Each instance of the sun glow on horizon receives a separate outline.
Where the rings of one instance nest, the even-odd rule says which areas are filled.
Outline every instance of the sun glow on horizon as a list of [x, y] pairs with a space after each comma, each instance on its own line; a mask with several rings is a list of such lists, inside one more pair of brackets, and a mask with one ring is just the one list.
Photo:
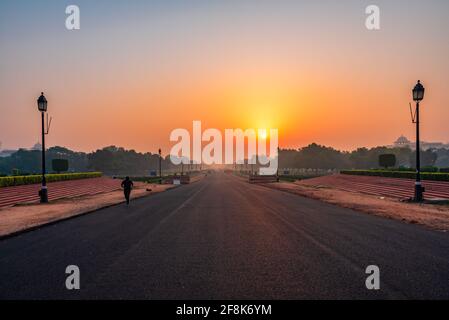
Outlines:
[[260, 129], [258, 133], [258, 137], [263, 140], [266, 140], [267, 138], [267, 130], [265, 129]]

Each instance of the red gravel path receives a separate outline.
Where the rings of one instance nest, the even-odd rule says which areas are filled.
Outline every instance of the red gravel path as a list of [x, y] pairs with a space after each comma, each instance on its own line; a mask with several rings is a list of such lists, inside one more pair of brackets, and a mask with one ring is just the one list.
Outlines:
[[[375, 195], [397, 198], [408, 198], [413, 197], [415, 180], [411, 179], [404, 179], [377, 177], [366, 176], [344, 175], [337, 174], [299, 181], [298, 184], [318, 186], [319, 185], [329, 186], [348, 191], [359, 192]], [[426, 180], [422, 182], [425, 189], [424, 197], [428, 199], [436, 198], [441, 199], [449, 199], [449, 182], [429, 181]]]
[[[114, 191], [120, 188], [120, 182], [122, 181], [104, 177], [96, 178], [54, 182], [48, 183], [48, 192], [50, 201], [63, 198], [98, 194], [99, 193]], [[38, 193], [40, 189], [40, 184], [28, 185], [0, 188], [0, 207], [4, 207], [21, 203], [32, 203], [39, 202], [39, 198]]]

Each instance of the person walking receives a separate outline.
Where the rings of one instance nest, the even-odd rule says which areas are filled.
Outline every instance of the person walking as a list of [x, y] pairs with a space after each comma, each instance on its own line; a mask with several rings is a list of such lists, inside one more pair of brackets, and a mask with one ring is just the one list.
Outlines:
[[122, 187], [124, 191], [124, 195], [126, 200], [126, 204], [129, 205], [130, 199], [130, 197], [131, 191], [133, 187], [133, 183], [127, 175], [125, 179], [125, 180], [122, 181], [121, 186]]

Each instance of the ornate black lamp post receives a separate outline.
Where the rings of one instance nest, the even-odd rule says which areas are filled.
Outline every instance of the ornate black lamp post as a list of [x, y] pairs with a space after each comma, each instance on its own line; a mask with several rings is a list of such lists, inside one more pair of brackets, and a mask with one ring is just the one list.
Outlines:
[[47, 110], [47, 101], [45, 97], [43, 91], [37, 101], [38, 106], [38, 110], [41, 112], [42, 126], [42, 184], [41, 189], [39, 192], [40, 198], [40, 202], [43, 203], [47, 203], [48, 201], [48, 192], [46, 184], [46, 180], [45, 173], [46, 175], [45, 158], [45, 130], [44, 115]]
[[422, 186], [421, 182], [420, 169], [421, 171], [420, 164], [420, 144], [419, 115], [419, 111], [420, 101], [422, 101], [424, 96], [425, 89], [418, 79], [417, 83], [412, 91], [413, 95], [413, 99], [416, 103], [416, 113], [415, 117], [416, 129], [416, 178], [415, 187], [414, 202], [423, 202], [423, 195], [424, 189]]
[[161, 164], [162, 160], [161, 151], [160, 147], [158, 151], [159, 157], [159, 172], [160, 184], [162, 184], [162, 171], [161, 167], [162, 168]]

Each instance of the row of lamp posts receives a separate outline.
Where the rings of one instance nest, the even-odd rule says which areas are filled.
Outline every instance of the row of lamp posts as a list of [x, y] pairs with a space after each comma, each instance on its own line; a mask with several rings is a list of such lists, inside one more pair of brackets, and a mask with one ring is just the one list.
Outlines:
[[[420, 103], [423, 100], [425, 89], [419, 80], [412, 91], [413, 99], [416, 103], [416, 108], [414, 121], [416, 125], [416, 176], [414, 197], [414, 201], [419, 202], [423, 201], [423, 197], [424, 189], [421, 182], [420, 153], [420, 130], [419, 126], [420, 122], [420, 115], [419, 111]], [[38, 109], [41, 113], [42, 137], [42, 182], [41, 189], [39, 192], [41, 203], [48, 203], [48, 191], [46, 181], [45, 141], [45, 113], [47, 110], [47, 100], [42, 92], [37, 101]], [[161, 149], [158, 150], [159, 158], [159, 175], [160, 183], [162, 183], [162, 160]]]
[[[46, 168], [45, 145], [45, 137], [46, 133], [45, 126], [45, 114], [47, 110], [48, 101], [42, 92], [37, 101], [38, 109], [41, 114], [41, 124], [42, 146], [42, 154], [41, 152], [42, 160], [42, 175], [41, 188], [39, 192], [40, 202], [43, 203], [48, 203], [48, 193], [46, 177]], [[159, 159], [159, 178], [161, 184], [162, 182], [162, 158], [161, 151], [160, 147], [158, 151]]]

